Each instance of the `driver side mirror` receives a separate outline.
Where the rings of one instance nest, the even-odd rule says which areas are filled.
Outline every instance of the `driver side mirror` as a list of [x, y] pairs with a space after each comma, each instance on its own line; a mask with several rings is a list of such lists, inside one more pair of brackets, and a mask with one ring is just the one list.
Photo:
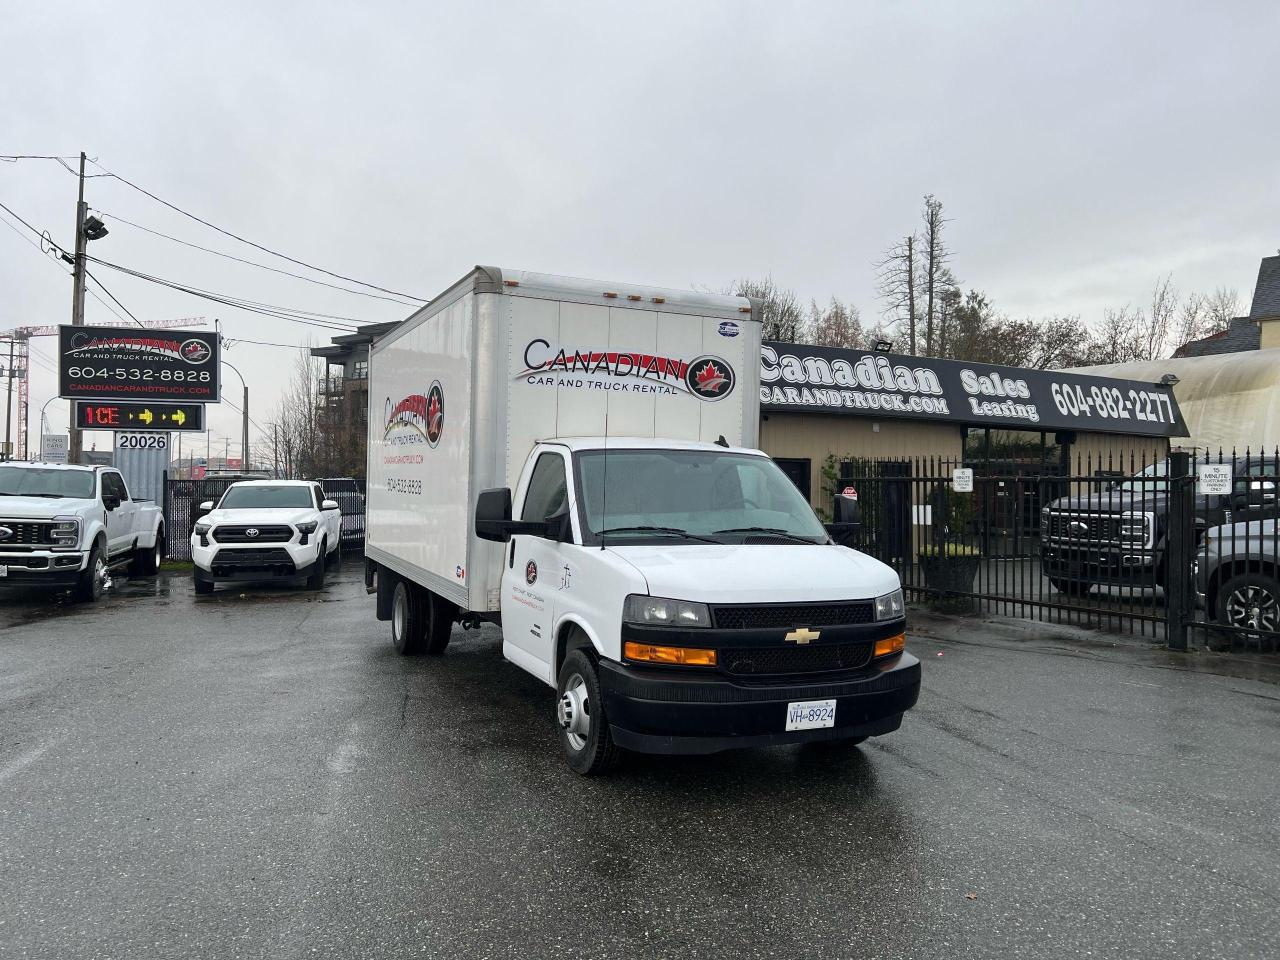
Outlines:
[[121, 501], [118, 496], [107, 494], [103, 494], [101, 499], [106, 510], [113, 511], [121, 506]]
[[336, 501], [329, 499], [324, 499], [321, 506], [322, 511], [340, 511], [340, 504]]
[[862, 520], [860, 503], [855, 498], [843, 495], [836, 495], [834, 505], [834, 522], [826, 525], [828, 531], [838, 543], [848, 546], [860, 536]]
[[211, 499], [201, 502], [198, 508], [200, 511], [211, 512], [214, 508], [214, 503]]

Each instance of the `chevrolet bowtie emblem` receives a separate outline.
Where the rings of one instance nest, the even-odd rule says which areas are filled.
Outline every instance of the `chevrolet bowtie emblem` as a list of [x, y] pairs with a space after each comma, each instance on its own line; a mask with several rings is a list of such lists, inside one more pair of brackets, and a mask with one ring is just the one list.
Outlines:
[[812, 631], [807, 628], [795, 628], [784, 636], [784, 640], [788, 642], [794, 642], [800, 645], [804, 645], [820, 637], [820, 631]]

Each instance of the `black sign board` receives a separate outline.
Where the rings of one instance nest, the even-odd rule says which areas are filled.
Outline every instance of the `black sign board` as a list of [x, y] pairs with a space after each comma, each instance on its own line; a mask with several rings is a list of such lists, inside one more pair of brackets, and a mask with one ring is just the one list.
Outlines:
[[205, 332], [148, 330], [136, 328], [60, 326], [59, 376], [60, 396], [68, 399], [135, 400], [154, 402], [220, 402], [218, 334]]
[[82, 429], [141, 431], [165, 431], [198, 432], [204, 430], [204, 405], [197, 403], [169, 403], [76, 401], [75, 406], [75, 426]]
[[762, 411], [827, 413], [951, 422], [980, 427], [1053, 431], [1076, 430], [1178, 438], [1189, 435], [1170, 386], [1097, 376], [855, 350], [767, 342], [762, 346], [760, 395]]

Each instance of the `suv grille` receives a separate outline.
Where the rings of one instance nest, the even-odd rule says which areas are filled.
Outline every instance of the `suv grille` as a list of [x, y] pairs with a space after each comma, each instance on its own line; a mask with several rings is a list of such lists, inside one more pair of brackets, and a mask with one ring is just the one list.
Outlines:
[[52, 543], [52, 523], [36, 521], [0, 520], [0, 526], [12, 531], [12, 536], [0, 540], [0, 551], [9, 546], [31, 546]]
[[871, 623], [874, 618], [874, 601], [858, 601], [854, 602], [739, 606], [717, 606], [712, 609], [715, 626], [721, 629], [789, 629], [795, 627], [834, 626]]
[[288, 551], [282, 548], [265, 548], [263, 549], [242, 549], [219, 551], [215, 553], [211, 563], [216, 567], [255, 567], [263, 565], [287, 565], [292, 568], [294, 563]]
[[854, 670], [865, 666], [872, 658], [874, 640], [801, 647], [741, 647], [719, 648], [718, 661], [727, 673], [737, 676], [804, 674]]
[[1083, 544], [1116, 543], [1121, 542], [1121, 516], [1114, 514], [1092, 513], [1069, 513], [1051, 512], [1048, 516], [1047, 528], [1045, 534], [1048, 538], [1076, 542]]
[[[248, 524], [234, 525], [223, 524], [215, 527], [212, 533], [213, 539], [219, 543], [279, 543], [291, 541], [294, 529], [288, 525], [252, 525]], [[249, 536], [248, 530], [258, 531], [256, 536]]]

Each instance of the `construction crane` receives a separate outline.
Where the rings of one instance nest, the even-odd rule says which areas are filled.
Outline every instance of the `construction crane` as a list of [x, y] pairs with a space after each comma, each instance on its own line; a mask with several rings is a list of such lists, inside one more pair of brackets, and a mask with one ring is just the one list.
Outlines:
[[[14, 345], [14, 360], [12, 368], [8, 371], [11, 391], [13, 376], [17, 375], [19, 387], [16, 460], [26, 460], [28, 455], [28, 442], [27, 438], [30, 358], [29, 353], [29, 340], [33, 337], [59, 335], [59, 326], [26, 326], [0, 332], [0, 341], [10, 340]], [[139, 321], [141, 327], [152, 329], [177, 329], [207, 325], [206, 317], [187, 317], [179, 319]]]

